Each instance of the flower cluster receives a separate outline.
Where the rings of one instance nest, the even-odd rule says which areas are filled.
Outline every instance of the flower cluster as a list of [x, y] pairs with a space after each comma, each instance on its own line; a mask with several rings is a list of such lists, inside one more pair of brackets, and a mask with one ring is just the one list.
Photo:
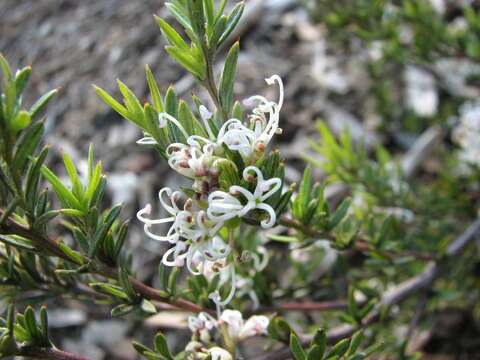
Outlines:
[[218, 320], [206, 313], [201, 313], [197, 316], [191, 316], [188, 320], [188, 326], [193, 335], [192, 339], [186, 348], [187, 353], [194, 359], [201, 359], [211, 354], [212, 359], [223, 360], [227, 360], [232, 359], [232, 355], [228, 351], [217, 346], [210, 347], [214, 342], [215, 335], [220, 334], [219, 330], [223, 328], [231, 341], [235, 343], [251, 337], [262, 335], [266, 335], [269, 323], [269, 319], [265, 316], [254, 315], [244, 322], [242, 314], [236, 310], [224, 310], [219, 317]]
[[[191, 273], [196, 275], [207, 272], [227, 272], [231, 280], [231, 291], [225, 300], [221, 301], [218, 292], [211, 294], [211, 298], [219, 305], [224, 305], [232, 300], [235, 289], [235, 275], [234, 266], [229, 259], [232, 249], [219, 235], [220, 229], [230, 220], [243, 217], [255, 210], [255, 216], [260, 217], [260, 225], [266, 229], [271, 228], [276, 222], [275, 209], [265, 202], [282, 188], [282, 179], [275, 177], [266, 180], [260, 168], [254, 165], [263, 155], [274, 134], [282, 132], [279, 128], [279, 115], [283, 102], [284, 93], [282, 80], [276, 75], [266, 79], [268, 84], [278, 83], [280, 93], [278, 102], [270, 101], [261, 96], [254, 96], [245, 101], [256, 105], [249, 117], [250, 122], [248, 126], [237, 119], [230, 119], [224, 122], [216, 134], [211, 124], [214, 115], [203, 106], [199, 107], [200, 116], [208, 138], [197, 134], [189, 135], [180, 122], [170, 115], [163, 113], [159, 114], [159, 127], [163, 128], [169, 124], [177, 128], [186, 139], [185, 143], [172, 143], [166, 149], [169, 166], [178, 173], [193, 180], [191, 191], [187, 194], [164, 187], [159, 193], [159, 201], [168, 214], [165, 218], [151, 219], [151, 206], [148, 204], [137, 213], [137, 218], [144, 223], [144, 231], [151, 239], [168, 242], [173, 245], [165, 253], [161, 261], [168, 266], [186, 266]], [[226, 162], [240, 173], [238, 177], [240, 181], [222, 189], [218, 181], [222, 171], [221, 164]], [[228, 156], [225, 147], [241, 156], [244, 166], [243, 172]], [[154, 230], [154, 226], [168, 223], [171, 225], [165, 235], [158, 235]], [[156, 144], [155, 139], [147, 136], [137, 142], [141, 144]]]

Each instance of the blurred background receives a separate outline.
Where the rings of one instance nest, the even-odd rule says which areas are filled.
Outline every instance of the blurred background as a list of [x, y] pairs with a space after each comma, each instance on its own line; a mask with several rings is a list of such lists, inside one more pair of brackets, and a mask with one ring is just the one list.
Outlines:
[[[449, 133], [468, 111], [480, 111], [480, 105], [476, 101], [480, 93], [480, 19], [477, 2], [465, 0], [413, 0], [409, 1], [341, 0], [248, 0], [245, 14], [234, 38], [241, 38], [241, 53], [235, 92], [239, 100], [257, 93], [275, 99], [275, 90], [267, 87], [263, 79], [277, 73], [285, 80], [286, 100], [281, 119], [283, 134], [275, 139], [287, 163], [287, 179], [292, 182], [300, 180], [303, 168], [302, 155], [309, 152], [308, 138], [317, 139], [316, 120], [322, 118], [336, 134], [348, 127], [354, 140], [360, 140], [370, 146], [382, 144], [395, 155], [407, 152], [423, 132], [439, 125], [443, 131], [444, 146], [435, 151], [447, 154], [454, 149]], [[134, 215], [137, 209], [152, 201], [160, 187], [180, 180], [154, 152], [136, 145], [141, 132], [106, 107], [93, 92], [92, 83], [118, 95], [115, 79], [120, 79], [133, 89], [139, 98], [147, 96], [144, 65], [149, 64], [158, 82], [164, 90], [172, 83], [177, 93], [189, 100], [192, 92], [208, 102], [208, 95], [163, 52], [164, 41], [152, 15], [170, 18], [161, 0], [0, 0], [0, 50], [14, 67], [32, 65], [33, 71], [28, 95], [32, 101], [51, 88], [60, 88], [60, 94], [47, 109], [48, 141], [57, 157], [61, 150], [67, 151], [77, 163], [85, 163], [89, 142], [94, 144], [97, 158], [101, 159], [109, 175], [109, 190], [112, 203], [126, 203], [125, 217]], [[131, 337], [149, 342], [158, 327], [184, 327], [181, 314], [161, 314], [143, 324], [112, 318], [100, 307], [90, 307], [75, 299], [59, 299], [49, 312], [52, 326], [62, 348], [96, 359], [136, 359], [130, 344]], [[146, 239], [139, 226], [132, 226], [129, 236], [140, 278], [151, 279], [155, 276], [162, 250], [158, 244]], [[427, 176], [445, 165], [434, 159], [425, 163], [423, 174]], [[460, 329], [471, 320], [470, 315], [461, 313], [451, 321]], [[170, 341], [184, 344], [183, 339], [171, 337]], [[417, 346], [429, 346], [428, 341]]]

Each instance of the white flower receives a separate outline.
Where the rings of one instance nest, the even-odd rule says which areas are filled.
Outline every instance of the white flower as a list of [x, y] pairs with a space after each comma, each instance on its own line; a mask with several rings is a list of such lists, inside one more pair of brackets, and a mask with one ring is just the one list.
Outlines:
[[241, 331], [244, 325], [243, 317], [240, 311], [236, 310], [230, 310], [228, 309], [223, 311], [219, 319], [219, 321], [227, 326], [228, 333], [231, 338], [234, 339], [238, 338]]
[[197, 341], [191, 341], [186, 345], [185, 350], [188, 353], [197, 353], [201, 352], [203, 348], [203, 344]]
[[[181, 196], [180, 191], [172, 191], [170, 188], [166, 187], [160, 190], [159, 195], [159, 199], [163, 207], [171, 216], [159, 219], [149, 219], [147, 216], [151, 214], [151, 206], [149, 203], [137, 213], [137, 218], [144, 223], [144, 230], [150, 238], [160, 241], [168, 241], [172, 243], [177, 242], [182, 232], [189, 227], [189, 223], [191, 223], [191, 213], [187, 210], [180, 210], [178, 202]], [[153, 234], [150, 230], [152, 226], [169, 222], [173, 222], [166, 236], [160, 236]], [[167, 201], [164, 200], [164, 195], [167, 195]]]
[[233, 360], [233, 358], [231, 354], [229, 352], [222, 348], [218, 347], [213, 347], [208, 350], [209, 355], [211, 356], [212, 360]]
[[269, 323], [269, 319], [265, 316], [260, 315], [256, 315], [251, 317], [246, 321], [244, 325], [240, 331], [239, 336], [240, 339], [244, 339], [250, 337], [267, 334], [267, 330]]
[[220, 237], [216, 236], [206, 242], [197, 244], [192, 244], [189, 249], [187, 255], [187, 267], [192, 274], [198, 275], [205, 271], [209, 271], [204, 267], [209, 264], [211, 272], [218, 272], [227, 267], [226, 263], [221, 261], [227, 258], [231, 251], [230, 246], [224, 243], [224, 242]]
[[229, 293], [223, 301], [218, 290], [214, 291], [213, 293], [209, 294], [209, 298], [216, 304], [217, 308], [217, 312], [219, 312], [221, 307], [228, 305], [231, 302], [235, 295], [236, 287], [236, 275], [235, 268], [234, 264], [230, 264], [222, 269], [225, 271], [229, 270], [228, 277], [230, 280], [230, 289]]
[[188, 326], [191, 332], [197, 336], [203, 343], [207, 343], [211, 341], [211, 333], [217, 326], [217, 322], [212, 316], [207, 313], [202, 312], [196, 316], [190, 316], [188, 319]]
[[208, 110], [205, 106], [201, 105], [199, 108], [200, 116], [204, 124], [204, 126], [207, 132], [210, 139], [210, 140], [214, 140], [215, 138], [215, 136], [214, 136], [210, 126], [209, 123], [210, 118], [213, 116], [213, 113]]
[[249, 337], [261, 335], [266, 334], [269, 323], [269, 319], [265, 316], [253, 316], [244, 322], [242, 314], [236, 310], [224, 310], [219, 319], [219, 323], [222, 323], [227, 326], [227, 330], [230, 337], [235, 340], [241, 340], [245, 339]]
[[168, 163], [171, 168], [181, 174], [189, 178], [193, 179], [197, 177], [203, 177], [208, 175], [210, 166], [213, 160], [213, 154], [214, 146], [208, 142], [203, 148], [197, 147], [201, 145], [196, 141], [203, 138], [198, 137], [197, 140], [191, 140], [194, 138], [190, 136], [189, 141], [195, 146], [191, 146], [179, 143], [174, 143], [168, 146], [166, 150], [166, 153], [168, 157]]
[[222, 191], [215, 191], [209, 195], [208, 200], [209, 206], [207, 210], [208, 217], [214, 221], [226, 221], [231, 219], [239, 215], [242, 210], [244, 206], [242, 204], [237, 198], [230, 194]]
[[284, 89], [282, 80], [277, 74], [265, 80], [270, 86], [277, 82], [279, 86], [279, 99], [277, 103], [266, 99], [265, 97], [257, 95], [251, 97], [245, 101], [248, 104], [253, 103], [258, 105], [252, 110], [250, 121], [254, 128], [249, 128], [236, 119], [231, 119], [224, 124], [218, 135], [218, 143], [224, 143], [231, 150], [238, 151], [244, 160], [248, 161], [255, 152], [263, 152], [271, 140], [274, 134], [282, 133], [279, 127], [279, 119], [280, 111], [283, 105], [284, 97]]
[[[264, 228], [270, 228], [275, 224], [276, 216], [274, 209], [269, 205], [263, 202], [277, 192], [281, 186], [281, 179], [275, 178], [265, 180], [260, 170], [254, 166], [249, 166], [243, 170], [243, 178], [248, 181], [252, 180], [251, 172], [255, 173], [257, 177], [257, 182], [256, 187], [253, 193], [242, 187], [237, 185], [230, 186], [229, 193], [221, 191], [216, 191], [210, 194], [208, 200], [209, 206], [207, 210], [208, 217], [214, 221], [226, 221], [235, 217], [242, 217], [252, 210], [256, 209], [265, 211], [268, 215], [268, 219], [262, 220], [260, 225]], [[243, 205], [234, 195], [242, 195], [248, 203]]]

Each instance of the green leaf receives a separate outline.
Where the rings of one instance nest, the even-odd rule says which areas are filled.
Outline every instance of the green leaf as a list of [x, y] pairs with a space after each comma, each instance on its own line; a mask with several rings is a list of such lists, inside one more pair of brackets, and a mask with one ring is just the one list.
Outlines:
[[72, 184], [72, 189], [73, 193], [76, 197], [78, 199], [81, 201], [84, 199], [84, 189], [77, 171], [75, 166], [72, 160], [68, 154], [64, 152], [62, 155], [65, 168]]
[[214, 0], [204, 0], [204, 15], [206, 19], [206, 22], [207, 32], [210, 33], [212, 29], [212, 27], [215, 21]]
[[335, 345], [334, 345], [327, 355], [326, 357], [329, 358], [336, 356], [342, 356], [345, 354], [349, 347], [350, 339], [344, 339], [340, 341]]
[[72, 249], [68, 246], [61, 242], [58, 242], [57, 244], [64, 254], [69, 258], [75, 263], [79, 265], [83, 265], [87, 262], [84, 256], [78, 252]]
[[42, 306], [40, 310], [40, 320], [42, 332], [42, 334], [45, 340], [48, 341], [49, 339], [48, 322], [48, 318], [47, 313], [46, 306]]
[[44, 132], [44, 126], [42, 122], [40, 122], [32, 125], [23, 135], [17, 146], [15, 154], [12, 168], [14, 173], [19, 174], [23, 174], [29, 157], [32, 156], [34, 151], [40, 142]]
[[164, 111], [164, 107], [162, 97], [156, 81], [150, 68], [147, 64], [145, 67], [147, 82], [150, 92], [152, 98], [153, 104], [154, 109], [159, 113]]
[[30, 66], [27, 66], [20, 70], [15, 74], [15, 80], [16, 92], [19, 97], [23, 92], [30, 77], [31, 73], [32, 70]]
[[176, 294], [177, 278], [180, 272], [180, 269], [176, 267], [174, 267], [169, 276], [168, 281], [167, 290], [170, 295], [174, 297], [175, 297]]
[[139, 354], [144, 355], [145, 352], [151, 351], [152, 350], [142, 344], [135, 341], [133, 341], [132, 344], [133, 347]]
[[10, 235], [4, 235], [0, 234], [0, 242], [2, 242], [8, 245], [10, 245], [22, 250], [27, 251], [33, 252], [36, 251], [36, 248], [30, 240], [21, 237]]
[[87, 238], [83, 232], [77, 227], [75, 227], [72, 229], [74, 237], [76, 241], [84, 253], [88, 253], [90, 248]]
[[310, 349], [309, 350], [307, 356], [307, 360], [321, 360], [322, 358], [319, 348], [317, 345], [315, 345]]
[[168, 344], [165, 337], [162, 333], [158, 333], [155, 337], [154, 342], [154, 346], [156, 351], [165, 357], [169, 360], [173, 360], [174, 359], [169, 349]]
[[94, 290], [104, 294], [108, 295], [121, 299], [125, 301], [129, 301], [130, 300], [128, 296], [123, 290], [121, 287], [111, 284], [106, 283], [102, 283], [96, 282], [98, 283], [90, 283], [89, 286], [94, 289]]
[[119, 215], [123, 205], [116, 205], [111, 209], [105, 217], [104, 222], [100, 227], [95, 236], [93, 245], [90, 250], [89, 255], [90, 257], [94, 257], [100, 247], [103, 243], [108, 232], [116, 219]]
[[216, 22], [214, 29], [211, 35], [209, 40], [211, 47], [216, 48], [218, 47], [220, 38], [223, 34], [227, 25], [228, 17], [224, 15], [222, 15]]
[[355, 355], [355, 354], [363, 339], [363, 333], [362, 331], [358, 331], [352, 336], [351, 340], [347, 354], [347, 356]]
[[233, 102], [234, 85], [237, 65], [239, 53], [240, 46], [238, 40], [231, 48], [226, 58], [225, 63], [224, 69], [221, 77], [220, 84], [220, 101], [224, 109], [229, 116], [232, 112]]
[[241, 182], [238, 173], [239, 173], [238, 169], [235, 164], [231, 161], [226, 159], [219, 159], [213, 163], [214, 168], [218, 168], [220, 171], [219, 177], [219, 181], [220, 189], [227, 191], [232, 186]]
[[307, 355], [301, 344], [299, 339], [296, 334], [292, 333], [291, 332], [290, 339], [290, 349], [295, 359], [296, 360], [305, 360], [307, 359]]
[[24, 313], [26, 329], [32, 338], [38, 338], [39, 334], [37, 327], [37, 325], [34, 312], [32, 307], [28, 306]]
[[165, 48], [172, 58], [175, 60], [188, 71], [198, 78], [199, 80], [203, 81], [205, 77], [205, 67], [203, 59], [195, 58], [191, 53], [177, 47], [170, 46], [166, 46]]
[[351, 199], [347, 197], [340, 205], [336, 210], [332, 217], [331, 218], [328, 225], [328, 230], [331, 230], [335, 228], [345, 217], [351, 204]]
[[21, 130], [22, 130], [28, 126], [31, 122], [31, 117], [29, 112], [22, 110], [16, 114], [16, 115], [11, 126], [11, 129], [15, 134]]
[[316, 331], [316, 332], [313, 339], [312, 340], [311, 346], [316, 346], [318, 349], [319, 358], [320, 360], [323, 356], [327, 347], [327, 337], [326, 333], [324, 329], [320, 329]]
[[299, 242], [299, 239], [293, 236], [276, 235], [270, 234], [267, 237], [271, 240], [278, 242], [285, 243], [294, 243]]
[[228, 0], [220, 0], [216, 14], [216, 17], [217, 19], [222, 15]]
[[100, 162], [99, 161], [93, 170], [93, 173], [90, 169], [91, 176], [89, 176], [89, 183], [85, 192], [85, 194], [84, 198], [89, 201], [89, 206], [91, 206], [95, 203], [92, 203], [95, 194], [100, 184], [102, 177], [102, 163]]
[[185, 29], [191, 33], [193, 33], [193, 30], [188, 17], [188, 14], [177, 3], [168, 2], [164, 4], [168, 9], [170, 12]]
[[145, 299], [143, 299], [141, 303], [141, 307], [142, 311], [148, 314], [156, 314], [157, 312], [157, 311], [153, 303]]
[[209, 137], [202, 125], [199, 121], [193, 114], [190, 109], [188, 105], [185, 101], [181, 100], [179, 104], [178, 115], [178, 119], [184, 127], [188, 134], [194, 135], [192, 134], [198, 135], [204, 137]]
[[52, 186], [58, 198], [65, 207], [70, 207], [79, 210], [83, 211], [82, 207], [80, 203], [76, 198], [54, 173], [44, 165], [42, 165], [41, 172], [44, 177]]
[[219, 40], [216, 46], [220, 46], [228, 37], [234, 29], [238, 23], [243, 13], [244, 9], [244, 2], [242, 1], [235, 6], [230, 13], [228, 17], [225, 30]]
[[306, 211], [310, 200], [310, 196], [312, 185], [312, 178], [311, 169], [309, 166], [305, 168], [303, 176], [297, 196], [293, 202], [293, 206], [292, 211], [294, 217], [300, 220], [303, 220]]
[[114, 317], [118, 317], [126, 315], [129, 313], [131, 313], [135, 308], [135, 306], [131, 304], [120, 304], [111, 310], [111, 316]]
[[36, 228], [44, 225], [56, 217], [60, 215], [65, 215], [77, 218], [83, 216], [84, 214], [83, 212], [75, 209], [63, 209], [59, 210], [51, 210], [46, 212], [36, 219], [35, 224]]
[[[15, 318], [14, 313], [15, 310], [13, 304], [9, 304], [8, 306], [7, 313], [6, 326], [9, 334], [13, 336]], [[1, 59], [1, 53], [0, 55], [0, 61]]]
[[200, 43], [201, 44], [203, 40], [205, 33], [205, 24], [204, 11], [203, 4], [204, 0], [187, 0], [190, 21], [192, 28]]
[[167, 39], [171, 45], [176, 47], [182, 50], [189, 52], [190, 48], [180, 35], [178, 34], [176, 30], [165, 21], [159, 17], [154, 15], [155, 19], [157, 22], [163, 34]]
[[57, 95], [58, 91], [59, 90], [55, 89], [48, 92], [42, 96], [33, 104], [29, 110], [31, 118], [34, 119], [38, 113], [39, 113], [43, 110], [53, 97]]
[[2, 71], [4, 80], [4, 82], [9, 82], [13, 80], [13, 78], [10, 66], [8, 62], [4, 56], [0, 53], [0, 67]]
[[120, 256], [121, 251], [125, 242], [129, 224], [126, 220], [121, 226], [116, 235], [116, 240], [113, 253], [113, 258], [116, 259]]
[[351, 315], [354, 319], [358, 320], [358, 314], [359, 316], [358, 309], [357, 302], [356, 302], [354, 294], [355, 289], [351, 286], [350, 286], [348, 290], [348, 305], [349, 315]]
[[94, 88], [97, 95], [109, 106], [124, 118], [133, 122], [137, 125], [139, 125], [137, 123], [129, 118], [129, 113], [126, 107], [123, 106], [104, 90], [99, 87], [95, 85], [93, 85]]
[[28, 170], [25, 185], [25, 195], [28, 204], [31, 210], [34, 208], [36, 200], [37, 200], [38, 184], [40, 180], [40, 170], [48, 154], [48, 148], [46, 145], [42, 150], [38, 156], [31, 161], [30, 166]]
[[124, 98], [124, 102], [128, 110], [129, 115], [128, 119], [132, 121], [139, 126], [143, 128], [144, 126], [144, 117], [143, 108], [140, 102], [130, 88], [120, 80], [116, 80], [120, 91]]

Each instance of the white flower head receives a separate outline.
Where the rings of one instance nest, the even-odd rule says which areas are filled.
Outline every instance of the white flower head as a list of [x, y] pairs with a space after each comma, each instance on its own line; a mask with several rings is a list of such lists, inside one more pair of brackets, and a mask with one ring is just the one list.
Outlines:
[[218, 347], [213, 347], [208, 350], [208, 354], [211, 356], [212, 360], [233, 360], [233, 358], [231, 354], [226, 350], [222, 348]]
[[[213, 155], [214, 147], [209, 143], [203, 146], [203, 149], [197, 146], [192, 146], [179, 143], [173, 143], [167, 147], [166, 152], [168, 158], [168, 163], [171, 168], [181, 174], [189, 178], [194, 179], [200, 177], [208, 176], [211, 164], [213, 161]], [[193, 137], [189, 137], [189, 141], [198, 145], [200, 144], [196, 140], [192, 140]]]
[[237, 119], [232, 119], [225, 123], [219, 133], [218, 141], [225, 144], [231, 151], [238, 151], [245, 161], [249, 161], [255, 152], [263, 153], [266, 147], [270, 142], [274, 134], [282, 133], [279, 127], [279, 119], [280, 111], [283, 105], [284, 97], [284, 89], [282, 81], [278, 74], [266, 79], [267, 84], [272, 85], [277, 82], [279, 86], [279, 97], [278, 102], [270, 101], [264, 97], [259, 95], [253, 96], [244, 101], [247, 104], [254, 104], [257, 106], [251, 111], [250, 120], [252, 127], [248, 127], [244, 125]]
[[216, 320], [212, 316], [207, 313], [198, 313], [198, 316], [190, 316], [188, 319], [188, 326], [191, 332], [195, 335], [204, 343], [210, 343], [212, 336], [212, 332], [218, 325]]
[[239, 338], [240, 331], [243, 329], [244, 323], [243, 317], [240, 311], [236, 310], [230, 310], [228, 309], [223, 311], [219, 319], [220, 323], [225, 324], [227, 328], [229, 336], [233, 339]]
[[269, 319], [265, 316], [260, 315], [256, 315], [251, 317], [247, 320], [242, 328], [239, 333], [239, 338], [244, 339], [250, 337], [267, 334], [267, 331], [269, 323]]
[[219, 324], [224, 324], [227, 328], [228, 333], [231, 338], [235, 340], [242, 340], [251, 337], [266, 334], [269, 323], [269, 319], [265, 316], [253, 316], [249, 318], [245, 323], [242, 315], [238, 310], [230, 310], [226, 309], [228, 310], [224, 310], [219, 319]]
[[[144, 231], [152, 239], [160, 241], [168, 241], [173, 243], [177, 242], [184, 230], [190, 226], [191, 220], [191, 213], [187, 210], [180, 210], [179, 201], [181, 197], [181, 193], [178, 191], [172, 191], [170, 188], [166, 187], [160, 190], [159, 195], [159, 199], [163, 207], [170, 216], [158, 219], [151, 219], [147, 217], [151, 214], [151, 205], [147, 204], [144, 208], [137, 212], [137, 218], [144, 223]], [[166, 223], [170, 223], [171, 221], [172, 224], [166, 236], [159, 236], [151, 232], [151, 227], [155, 225]], [[184, 208], [188, 208], [187, 202]], [[167, 200], [163, 199], [166, 195]]]
[[[256, 187], [253, 193], [242, 187], [237, 185], [230, 186], [229, 193], [221, 191], [216, 191], [210, 194], [208, 200], [209, 206], [206, 212], [210, 218], [215, 221], [225, 221], [237, 217], [242, 217], [252, 210], [256, 209], [265, 211], [268, 215], [267, 219], [260, 221], [263, 228], [270, 228], [276, 223], [276, 215], [274, 209], [269, 205], [263, 202], [279, 190], [281, 186], [281, 179], [275, 178], [265, 180], [260, 170], [254, 166], [249, 166], [243, 170], [243, 178], [247, 181], [251, 182], [254, 178], [252, 171], [256, 176]], [[242, 204], [238, 198], [233, 195], [240, 195], [246, 200], [247, 204]]]

